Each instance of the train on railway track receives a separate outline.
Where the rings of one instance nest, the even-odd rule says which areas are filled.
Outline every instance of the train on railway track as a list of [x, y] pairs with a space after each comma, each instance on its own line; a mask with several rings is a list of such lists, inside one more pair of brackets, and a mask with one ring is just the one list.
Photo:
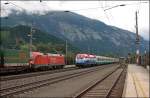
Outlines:
[[40, 52], [32, 52], [32, 57], [29, 62], [29, 65], [34, 68], [42, 68], [40, 69], [44, 68], [48, 69], [46, 68], [50, 69], [48, 68], [53, 69], [62, 69], [65, 64], [65, 59], [64, 55], [60, 54], [54, 54], [48, 53], [44, 54]]
[[[29, 56], [29, 52], [18, 51], [20, 52], [15, 52], [15, 56], [13, 53], [13, 55], [11, 54], [12, 52], [9, 53], [9, 56], [5, 56], [4, 59], [5, 64], [2, 66], [1, 64], [0, 69], [1, 73], [14, 72], [31, 71], [45, 70], [62, 69], [64, 68], [64, 65], [66, 65], [65, 55], [61, 54], [44, 53], [40, 52], [33, 52], [31, 53], [31, 57]], [[78, 67], [87, 67], [100, 65], [105, 64], [109, 64], [117, 62], [119, 62], [120, 61], [116, 58], [112, 58], [108, 57], [100, 56], [89, 54], [76, 54], [75, 61], [75, 65]], [[1, 60], [2, 62], [2, 57]], [[6, 55], [8, 55], [7, 53]]]
[[102, 65], [106, 64], [110, 64], [119, 62], [119, 59], [118, 58], [114, 58], [102, 56], [100, 56], [89, 54], [77, 54], [75, 60], [75, 62], [76, 66], [81, 67], [85, 67], [94, 66], [101, 65], [104, 64]]
[[55, 54], [49, 53], [33, 52], [31, 53], [31, 57], [30, 59], [29, 52], [28, 53], [20, 51], [19, 52], [15, 52], [12, 56], [10, 53], [8, 57], [8, 54], [4, 54], [6, 55], [2, 58], [1, 56], [1, 62], [5, 63], [3, 64], [1, 64], [0, 67], [0, 73], [10, 73], [14, 72], [16, 73], [20, 72], [33, 71], [48, 70], [53, 69], [62, 69], [64, 67], [65, 63], [65, 56], [62, 54]]

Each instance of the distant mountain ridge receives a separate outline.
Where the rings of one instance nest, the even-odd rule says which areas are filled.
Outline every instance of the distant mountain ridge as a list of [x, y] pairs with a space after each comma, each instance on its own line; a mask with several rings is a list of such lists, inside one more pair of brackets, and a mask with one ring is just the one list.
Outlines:
[[[112, 26], [107, 25], [104, 23], [100, 21], [88, 18], [78, 14], [71, 12], [67, 12], [69, 13], [56, 11], [54, 12], [48, 12], [48, 13], [44, 15], [32, 14], [21, 13], [17, 14], [14, 12], [8, 16], [8, 19], [1, 18], [1, 24], [3, 25], [12, 26], [20, 24], [25, 25], [31, 25], [33, 22], [35, 27], [54, 36], [63, 40], [67, 40], [74, 46], [86, 52], [90, 51], [89, 52], [97, 54], [110, 54], [123, 55], [127, 55], [127, 53], [135, 52], [136, 49], [135, 42], [136, 35], [133, 33], [129, 31], [125, 30]], [[144, 50], [149, 48], [149, 42], [144, 40], [141, 36], [140, 38], [141, 44], [140, 49], [143, 53]]]

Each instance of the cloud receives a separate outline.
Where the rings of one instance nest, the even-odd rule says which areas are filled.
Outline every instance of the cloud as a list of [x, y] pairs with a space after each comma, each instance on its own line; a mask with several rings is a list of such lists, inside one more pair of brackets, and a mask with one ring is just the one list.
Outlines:
[[140, 30], [141, 31], [140, 34], [141, 35], [147, 40], [149, 40], [149, 35], [150, 37], [149, 33], [149, 29], [145, 28], [146, 29], [142, 28], [144, 29]]
[[[149, 34], [149, 3], [139, 3], [142, 1], [41, 1], [43, 2], [35, 1], [9, 1], [12, 3], [8, 5], [4, 5], [3, 3], [7, 1], [2, 1], [2, 7], [4, 9], [6, 9], [1, 12], [4, 15], [6, 15], [6, 13], [10, 13], [10, 9], [14, 9], [23, 10], [23, 9], [29, 12], [30, 13], [40, 13], [42, 14], [48, 11], [59, 10], [69, 10], [74, 12], [85, 16], [91, 18], [99, 20], [105, 22], [106, 24], [116, 26], [130, 31], [135, 32], [135, 11], [138, 10], [139, 10], [138, 18], [139, 28], [139, 34], [145, 38], [146, 39], [150, 39], [147, 37]], [[120, 4], [127, 4], [127, 5], [122, 7], [118, 7], [108, 10], [104, 12], [104, 9], [114, 6], [118, 5]], [[149, 2], [148, 0], [147, 2]]]

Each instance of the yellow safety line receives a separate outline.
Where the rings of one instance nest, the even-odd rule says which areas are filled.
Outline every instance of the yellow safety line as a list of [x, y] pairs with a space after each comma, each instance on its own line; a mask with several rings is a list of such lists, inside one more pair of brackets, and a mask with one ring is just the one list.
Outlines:
[[[141, 91], [142, 91], [143, 96], [146, 96], [145, 91], [144, 93], [144, 88], [142, 87], [140, 82], [135, 74], [133, 72], [133, 79], [135, 76], [135, 80], [137, 81], [135, 81], [138, 85], [139, 86]], [[145, 98], [146, 98], [147, 97], [145, 97]]]

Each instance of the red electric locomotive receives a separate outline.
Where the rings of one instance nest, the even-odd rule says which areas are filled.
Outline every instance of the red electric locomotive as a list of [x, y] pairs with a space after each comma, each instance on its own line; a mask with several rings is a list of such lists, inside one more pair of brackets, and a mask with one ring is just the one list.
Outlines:
[[38, 52], [32, 52], [32, 57], [30, 63], [31, 67], [36, 68], [46, 69], [44, 68], [49, 69], [58, 69], [63, 68], [63, 67], [65, 64], [65, 60], [64, 55], [60, 54], [51, 54], [49, 53], [45, 54]]

